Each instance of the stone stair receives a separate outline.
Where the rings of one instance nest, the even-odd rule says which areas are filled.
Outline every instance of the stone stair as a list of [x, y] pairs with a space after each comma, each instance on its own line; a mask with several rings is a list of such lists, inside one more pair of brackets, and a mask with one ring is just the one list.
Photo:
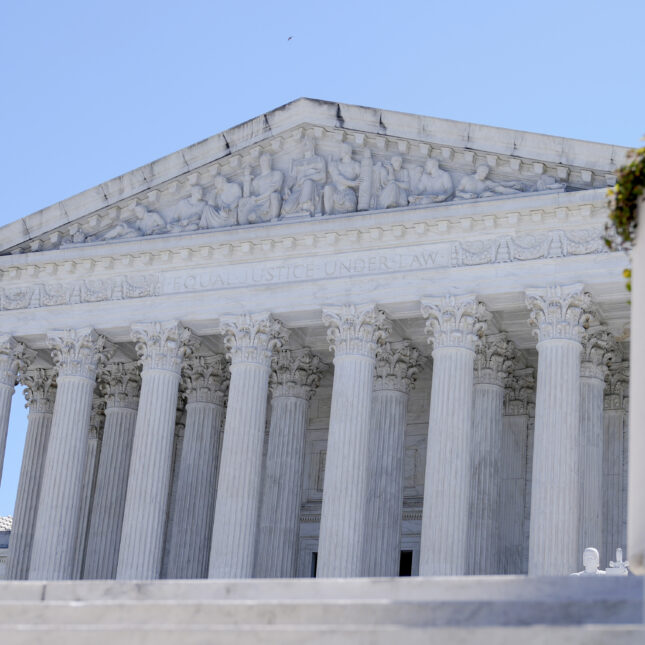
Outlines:
[[211, 643], [243, 645], [261, 643], [280, 645], [332, 643], [384, 644], [471, 643], [556, 644], [645, 643], [642, 578], [561, 578], [491, 577], [363, 579], [117, 582], [113, 581], [27, 582], [0, 582], [0, 645], [41, 643], [51, 645], [150, 643], [155, 645]]

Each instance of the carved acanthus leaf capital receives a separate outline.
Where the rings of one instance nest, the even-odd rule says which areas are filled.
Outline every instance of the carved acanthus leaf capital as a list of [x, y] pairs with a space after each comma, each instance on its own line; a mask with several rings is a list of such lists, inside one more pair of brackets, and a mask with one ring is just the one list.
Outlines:
[[140, 371], [140, 366], [136, 361], [124, 363], [110, 363], [105, 366], [101, 373], [99, 384], [100, 389], [105, 398], [106, 404], [106, 408], [127, 408], [136, 410], [138, 406], [141, 382]]
[[424, 298], [421, 302], [421, 313], [427, 320], [425, 329], [428, 336], [428, 342], [433, 344], [435, 350], [446, 347], [461, 347], [473, 350], [486, 331], [489, 315], [483, 303], [474, 295], [463, 295], [455, 296], [449, 295]]
[[90, 440], [95, 440], [102, 441], [105, 417], [105, 412], [106, 402], [104, 397], [95, 395], [93, 398], [90, 418], [89, 435]]
[[593, 378], [604, 381], [609, 364], [620, 359], [619, 355], [620, 351], [613, 335], [605, 326], [598, 326], [588, 330], [583, 334], [582, 339], [581, 374], [582, 378]]
[[328, 327], [327, 336], [330, 346], [336, 357], [347, 355], [357, 355], [374, 358], [378, 346], [384, 342], [391, 332], [391, 324], [384, 311], [372, 304], [365, 305], [352, 305], [330, 306], [324, 308], [322, 318], [324, 324]]
[[507, 334], [503, 333], [490, 334], [483, 337], [482, 342], [477, 345], [474, 366], [474, 382], [481, 384], [490, 384], [502, 387], [509, 371], [513, 369], [516, 350], [514, 343], [508, 339]]
[[505, 391], [504, 394], [505, 415], [525, 415], [530, 414], [535, 400], [535, 388], [536, 384], [535, 375], [535, 371], [533, 367], [527, 367], [519, 353], [520, 360], [515, 359], [513, 368], [509, 370], [504, 380]]
[[12, 387], [16, 385], [18, 378], [18, 374], [25, 370], [35, 357], [36, 353], [27, 347], [22, 343], [17, 341], [11, 336], [7, 334], [0, 334], [0, 384]]
[[51, 414], [53, 411], [56, 393], [56, 371], [53, 369], [47, 369], [38, 368], [34, 369], [30, 369], [22, 373], [20, 381], [25, 387], [24, 393], [26, 401], [25, 407], [29, 408], [30, 412]]
[[150, 369], [166, 370], [180, 374], [182, 361], [191, 351], [190, 341], [192, 332], [176, 321], [167, 321], [165, 322], [135, 323], [131, 327], [131, 336], [135, 343], [135, 348], [140, 358], [140, 362], [144, 371]]
[[94, 381], [98, 371], [107, 362], [113, 350], [104, 337], [99, 335], [91, 328], [83, 328], [48, 332], [47, 341], [51, 350], [52, 358], [58, 371], [58, 378], [65, 376], [78, 376]]
[[289, 349], [281, 349], [277, 355], [273, 357], [270, 385], [274, 397], [295, 397], [310, 400], [313, 396], [327, 367], [319, 358], [308, 349], [293, 350]]
[[233, 364], [238, 363], [258, 363], [270, 369], [271, 360], [273, 353], [279, 350], [288, 340], [288, 332], [280, 320], [276, 319], [269, 313], [261, 313], [257, 314], [227, 315], [220, 316], [220, 324], [228, 357]]
[[555, 285], [544, 288], [526, 290], [526, 304], [530, 311], [529, 325], [533, 327], [539, 342], [558, 339], [580, 341], [592, 318], [594, 309], [590, 294], [584, 291], [584, 285], [580, 283], [569, 285]]
[[201, 402], [223, 405], [229, 387], [230, 375], [228, 363], [225, 356], [221, 354], [206, 356], [190, 356], [184, 363], [182, 370], [182, 394], [188, 403]]
[[414, 388], [418, 374], [427, 360], [420, 354], [419, 350], [408, 341], [387, 342], [376, 351], [374, 390], [396, 390], [407, 394]]
[[609, 364], [605, 377], [605, 385], [604, 408], [615, 410], [626, 410], [629, 391], [629, 361], [623, 361], [621, 362], [613, 362]]

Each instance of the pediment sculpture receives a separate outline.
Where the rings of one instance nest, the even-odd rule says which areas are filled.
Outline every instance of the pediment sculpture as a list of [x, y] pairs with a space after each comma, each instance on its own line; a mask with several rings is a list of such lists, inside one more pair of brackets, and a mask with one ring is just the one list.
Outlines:
[[410, 142], [399, 141], [397, 152], [390, 141], [355, 137], [352, 143], [346, 133], [329, 133], [317, 128], [300, 128], [286, 144], [270, 140], [232, 158], [220, 159], [206, 167], [103, 212], [86, 217], [11, 251], [16, 254], [28, 250], [49, 250], [63, 246], [259, 224], [285, 219], [347, 215], [361, 211], [439, 205], [451, 202], [503, 197], [543, 191], [563, 191], [569, 187], [554, 176], [555, 172], [542, 163], [525, 163], [529, 171], [519, 172], [520, 162], [495, 155], [465, 151], [449, 152], [424, 144], [417, 144], [412, 155]]

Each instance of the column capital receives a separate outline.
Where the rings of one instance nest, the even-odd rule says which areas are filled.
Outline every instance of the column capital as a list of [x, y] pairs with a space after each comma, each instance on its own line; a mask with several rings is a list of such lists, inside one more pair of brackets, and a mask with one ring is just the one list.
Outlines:
[[34, 369], [30, 369], [22, 373], [20, 381], [26, 388], [24, 392], [26, 403], [25, 407], [29, 408], [30, 412], [52, 414], [55, 400], [56, 390], [56, 371], [53, 369], [47, 369], [38, 368]]
[[449, 295], [428, 297], [421, 299], [421, 313], [427, 320], [425, 330], [428, 335], [428, 342], [433, 343], [434, 349], [449, 347], [459, 347], [474, 350], [476, 345], [485, 332], [489, 315], [484, 305], [475, 294], [453, 296]]
[[182, 370], [182, 379], [181, 384], [182, 394], [188, 404], [199, 402], [223, 405], [228, 389], [230, 381], [230, 374], [227, 360], [223, 354], [204, 356], [190, 356], [184, 363]]
[[605, 378], [605, 384], [604, 409], [609, 410], [626, 410], [629, 391], [629, 362], [626, 361], [610, 363]]
[[336, 357], [353, 354], [373, 358], [377, 348], [391, 332], [391, 324], [383, 311], [373, 304], [365, 304], [363, 305], [351, 305], [329, 306], [323, 308], [322, 319], [324, 324], [328, 327], [327, 336], [330, 346]]
[[57, 377], [68, 376], [77, 376], [94, 381], [98, 370], [108, 359], [112, 352], [105, 338], [96, 333], [94, 329], [87, 327], [87, 328], [52, 331], [47, 334], [47, 342], [51, 350], [52, 357], [58, 372]]
[[585, 329], [589, 324], [593, 308], [590, 294], [585, 291], [582, 282], [569, 285], [552, 285], [544, 288], [526, 289], [526, 304], [530, 311], [529, 325], [534, 328], [533, 332], [538, 338], [538, 342], [560, 339], [580, 342]]
[[609, 364], [616, 360], [620, 360], [619, 356], [620, 352], [614, 337], [605, 325], [600, 325], [586, 331], [582, 336], [581, 376], [584, 378], [593, 378], [604, 381]]
[[35, 357], [36, 353], [21, 342], [16, 341], [13, 337], [8, 334], [0, 334], [0, 384], [15, 387], [19, 373], [26, 369]]
[[272, 369], [269, 382], [273, 397], [294, 397], [310, 400], [313, 396], [327, 367], [319, 358], [308, 349], [285, 349], [280, 350], [272, 360]]
[[94, 395], [92, 402], [92, 406], [90, 418], [89, 433], [90, 439], [96, 439], [102, 442], [105, 413], [106, 402], [104, 397]]
[[169, 371], [180, 375], [182, 360], [190, 350], [188, 342], [191, 338], [191, 331], [177, 321], [165, 321], [161, 322], [136, 323], [131, 326], [131, 336], [135, 343], [135, 348], [139, 356], [143, 370], [155, 369]]
[[141, 383], [140, 366], [136, 361], [128, 362], [108, 363], [101, 372], [99, 384], [100, 390], [104, 396], [106, 409], [117, 408], [127, 408], [137, 410]]
[[220, 325], [228, 358], [230, 359], [232, 364], [241, 363], [257, 363], [269, 369], [273, 352], [281, 348], [288, 338], [288, 332], [280, 320], [276, 319], [269, 313], [259, 313], [257, 314], [226, 315], [220, 316]]
[[395, 390], [407, 394], [414, 388], [418, 374], [421, 370], [426, 361], [417, 348], [408, 341], [386, 342], [376, 350], [374, 390]]
[[509, 340], [505, 332], [485, 335], [475, 349], [474, 376], [474, 384], [489, 384], [503, 387], [507, 373], [514, 368], [513, 360], [517, 351], [514, 343]]
[[525, 362], [519, 353], [516, 359], [513, 366], [508, 371], [504, 380], [505, 391], [504, 394], [504, 400], [505, 414], [510, 416], [521, 415], [526, 415], [533, 416], [535, 397], [535, 389], [536, 383], [534, 367], [527, 367]]

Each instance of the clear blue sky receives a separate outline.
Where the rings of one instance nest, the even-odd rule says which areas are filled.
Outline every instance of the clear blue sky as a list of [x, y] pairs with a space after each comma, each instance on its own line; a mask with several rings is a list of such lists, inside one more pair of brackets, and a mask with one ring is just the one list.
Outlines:
[[[4, 2], [0, 19], [0, 163], [1, 225], [302, 96], [317, 98], [630, 146], [638, 146], [645, 127], [644, 1], [542, 0], [535, 2], [434, 1], [237, 1], [98, 0], [91, 2], [16, 0]], [[0, 496], [0, 515], [12, 513], [25, 427], [23, 402], [15, 398]]]

